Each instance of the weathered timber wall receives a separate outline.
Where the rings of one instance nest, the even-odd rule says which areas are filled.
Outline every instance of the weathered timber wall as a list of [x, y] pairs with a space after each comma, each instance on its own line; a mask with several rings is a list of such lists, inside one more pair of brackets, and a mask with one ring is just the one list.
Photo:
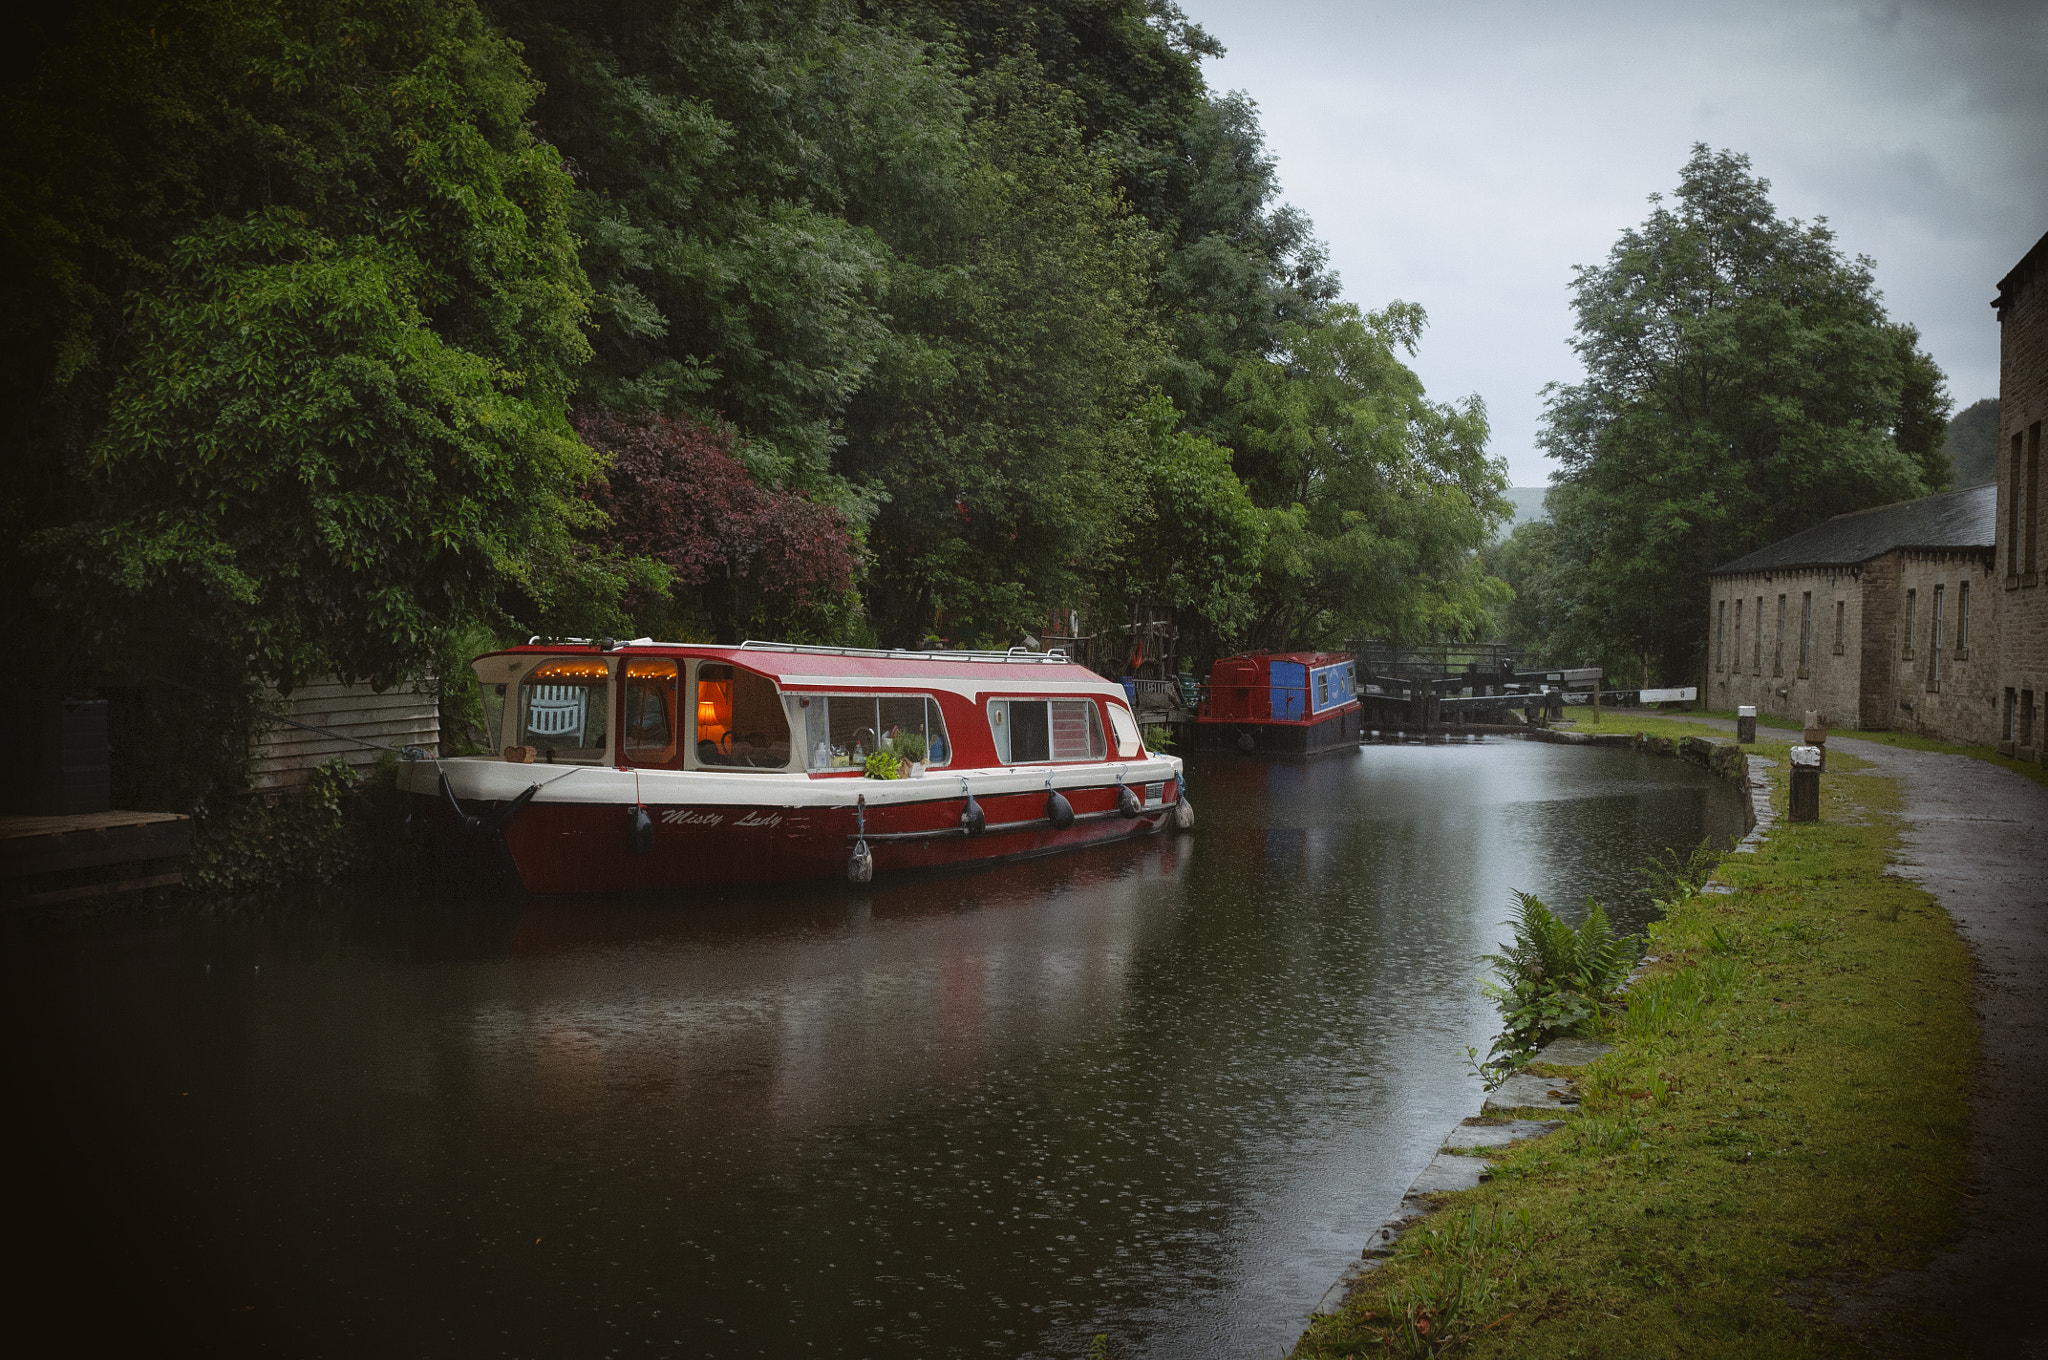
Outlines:
[[314, 769], [338, 756], [360, 771], [374, 765], [384, 752], [358, 743], [363, 740], [390, 747], [418, 746], [432, 755], [439, 753], [439, 706], [426, 681], [377, 693], [365, 685], [342, 685], [330, 675], [295, 689], [281, 706], [285, 716], [359, 741], [341, 740], [284, 723], [266, 723], [252, 743], [252, 788], [261, 791], [289, 788], [303, 783]]

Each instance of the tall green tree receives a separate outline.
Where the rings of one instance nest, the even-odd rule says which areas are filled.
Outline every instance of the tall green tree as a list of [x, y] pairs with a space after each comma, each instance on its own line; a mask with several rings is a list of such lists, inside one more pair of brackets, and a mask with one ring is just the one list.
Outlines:
[[1478, 568], [1476, 553], [1511, 509], [1505, 498], [1506, 465], [1484, 453], [1488, 430], [1483, 404], [1475, 395], [1455, 404], [1433, 402], [1399, 353], [1413, 354], [1427, 317], [1420, 306], [1398, 302], [1371, 314], [1344, 303], [1330, 307], [1319, 325], [1289, 324], [1283, 331], [1286, 348], [1277, 359], [1246, 361], [1228, 384], [1240, 428], [1236, 465], [1254, 500], [1269, 512], [1265, 553], [1255, 598], [1252, 640], [1263, 645], [1340, 644], [1349, 636], [1464, 637], [1487, 618], [1501, 587]]
[[1844, 258], [1825, 223], [1781, 219], [1745, 156], [1699, 145], [1684, 168], [1671, 203], [1659, 198], [1643, 226], [1624, 232], [1603, 265], [1578, 268], [1573, 286], [1577, 353], [1587, 372], [1582, 383], [1550, 386], [1541, 442], [1561, 463], [1549, 504], [1557, 532], [1541, 536], [1556, 560], [1542, 578], [1569, 596], [1545, 609], [1584, 638], [1605, 637], [1674, 678], [1689, 675], [1705, 636], [1704, 574], [1714, 566], [1838, 513], [1927, 493], [1948, 486], [1950, 470], [1939, 449], [1950, 404], [1943, 377], [1910, 326], [1887, 319], [1867, 258]]
[[1007, 642], [1040, 623], [1046, 607], [1080, 600], [1113, 558], [1121, 528], [1137, 503], [1140, 470], [1120, 453], [1119, 425], [1142, 398], [1142, 379], [1162, 344], [1146, 307], [1158, 240], [1119, 194], [1113, 162], [1086, 144], [1075, 100], [1022, 56], [974, 78], [970, 143], [973, 170], [964, 188], [958, 232], [892, 273], [889, 299], [898, 330], [849, 416], [849, 439], [841, 458], [853, 480], [884, 489], [888, 498], [873, 523], [869, 596], [875, 627], [888, 642], [913, 642], [944, 616], [946, 634], [965, 642]]
[[54, 494], [33, 506], [35, 571], [112, 650], [153, 622], [178, 621], [165, 647], [238, 665], [286, 685], [327, 669], [384, 683], [418, 670], [451, 624], [491, 609], [508, 586], [544, 596], [543, 565], [575, 556], [570, 532], [587, 516], [575, 488], [598, 469], [565, 417], [573, 372], [589, 355], [581, 328], [588, 293], [568, 224], [569, 179], [525, 121], [534, 89], [514, 50], [470, 4], [415, 0], [142, 4], [94, 3], [10, 98], [11, 235], [41, 242], [42, 278], [12, 276], [8, 290], [45, 334], [64, 337], [30, 364], [42, 418], [17, 452]]

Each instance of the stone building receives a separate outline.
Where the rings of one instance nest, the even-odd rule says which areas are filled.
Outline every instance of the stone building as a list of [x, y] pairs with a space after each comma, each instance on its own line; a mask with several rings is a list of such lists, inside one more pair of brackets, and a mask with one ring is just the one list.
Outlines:
[[2036, 760], [2048, 753], [2048, 563], [2048, 527], [2041, 510], [2041, 433], [2048, 416], [2048, 236], [2044, 236], [2000, 283], [1994, 303], [2001, 327], [2000, 447], [1997, 483], [1838, 516], [1710, 572], [1705, 698], [1715, 709], [1754, 703], [1760, 713], [1796, 718], [1815, 709], [1834, 727], [1905, 730]]
[[2044, 236], [2000, 283], [1994, 306], [2001, 327], [2000, 431], [1997, 532], [1997, 595], [2000, 624], [1996, 685], [1999, 691], [2000, 718], [1996, 739], [2001, 752], [2025, 759], [2042, 759], [2048, 752], [2042, 733], [2044, 695], [2048, 695], [2048, 588], [2041, 560], [2048, 532], [2041, 509], [2041, 451], [2043, 420], [2048, 418], [2048, 236]]
[[1988, 745], [1996, 731], [1999, 645], [1993, 583], [1997, 489], [1989, 484], [1839, 516], [1725, 565], [1711, 574], [1706, 696], [1712, 708], [1754, 703], [1760, 713], [1797, 718], [1810, 709], [1821, 712], [1834, 727], [1914, 730], [1958, 741]]

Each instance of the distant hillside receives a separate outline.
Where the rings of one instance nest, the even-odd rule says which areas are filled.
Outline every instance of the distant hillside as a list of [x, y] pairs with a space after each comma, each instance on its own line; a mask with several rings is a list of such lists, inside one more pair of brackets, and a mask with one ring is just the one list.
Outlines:
[[1999, 422], [1997, 398], [1986, 398], [1975, 403], [1956, 414], [1949, 423], [1943, 451], [1956, 468], [1955, 487], [1960, 488], [1992, 482], [1996, 479], [1996, 462]]
[[1505, 492], [1506, 498], [1516, 507], [1513, 519], [1502, 526], [1501, 533], [1504, 537], [1522, 524], [1546, 518], [1543, 503], [1549, 487], [1510, 487]]

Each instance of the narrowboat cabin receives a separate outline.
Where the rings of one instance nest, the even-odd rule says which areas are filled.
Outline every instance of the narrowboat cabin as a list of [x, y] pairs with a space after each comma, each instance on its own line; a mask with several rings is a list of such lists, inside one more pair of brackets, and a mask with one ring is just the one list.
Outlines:
[[536, 894], [721, 889], [827, 879], [1051, 853], [1192, 824], [1178, 758], [1147, 752], [1123, 688], [1055, 653], [898, 652], [757, 643], [718, 647], [656, 643], [542, 645], [539, 641], [477, 658], [491, 754], [403, 763], [399, 783], [435, 819], [482, 845], [501, 837], [524, 887]]
[[1344, 654], [1299, 652], [1282, 654], [1254, 653], [1223, 658], [1215, 661], [1195, 719], [1196, 748], [1303, 755], [1356, 746], [1363, 733], [1354, 659]]

